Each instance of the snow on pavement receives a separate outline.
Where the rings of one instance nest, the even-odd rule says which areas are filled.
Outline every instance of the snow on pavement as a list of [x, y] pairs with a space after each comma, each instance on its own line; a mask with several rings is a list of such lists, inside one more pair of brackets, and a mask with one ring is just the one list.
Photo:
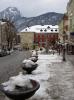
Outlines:
[[29, 77], [31, 79], [37, 80], [40, 84], [40, 86], [39, 91], [38, 89], [34, 96], [29, 99], [32, 100], [50, 100], [51, 99], [48, 92], [49, 85], [49, 81], [48, 81], [51, 75], [50, 74], [50, 67], [51, 67], [53, 62], [61, 62], [62, 61], [60, 56], [56, 55], [58, 54], [52, 55], [54, 54], [49, 55], [43, 54], [39, 54], [38, 57], [38, 62], [37, 60], [38, 66], [38, 68], [34, 71], [33, 71], [31, 75], [27, 75], [29, 74], [25, 75], [25, 77]]
[[[61, 58], [62, 60], [61, 56], [59, 56], [56, 54], [53, 55], [53, 54], [48, 55], [50, 54], [39, 54], [38, 57], [38, 62], [37, 60], [38, 68], [31, 73], [33, 74], [25, 74], [24, 77], [26, 78], [33, 79], [39, 82], [40, 83], [40, 87], [33, 96], [29, 99], [27, 100], [52, 100], [49, 94], [48, 87], [49, 89], [49, 83], [50, 85], [49, 80], [50, 76], [51, 78], [50, 69], [52, 67], [53, 61], [54, 63], [57, 62], [61, 62], [62, 61]], [[10, 100], [6, 98], [5, 100]]]
[[[53, 54], [49, 55], [39, 54], [39, 58], [38, 58], [39, 60], [37, 62], [39, 66], [38, 67], [35, 71], [32, 72], [32, 74], [25, 74], [24, 77], [28, 77], [28, 78], [36, 80], [40, 83], [40, 87], [33, 96], [29, 99], [27, 100], [74, 100], [74, 67], [71, 62], [72, 61], [66, 60], [66, 62], [62, 62], [62, 57], [57, 55], [58, 54], [51, 55]], [[4, 99], [7, 100], [9, 99]]]

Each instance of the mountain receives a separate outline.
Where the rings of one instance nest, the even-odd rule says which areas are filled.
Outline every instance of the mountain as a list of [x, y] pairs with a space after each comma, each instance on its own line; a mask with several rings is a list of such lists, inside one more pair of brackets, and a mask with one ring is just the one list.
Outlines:
[[58, 24], [61, 19], [62, 19], [63, 15], [64, 14], [53, 12], [49, 12], [35, 17], [31, 17], [27, 18], [28, 17], [22, 17], [20, 11], [15, 7], [9, 7], [7, 8], [1, 12], [0, 13], [0, 19], [2, 19], [3, 17], [3, 19], [7, 18], [11, 20], [12, 21], [14, 21], [15, 25], [18, 30], [19, 31], [28, 26], [37, 25], [42, 24], [40, 25], [45, 25], [49, 24], [54, 25]]
[[21, 17], [20, 11], [15, 7], [9, 7], [7, 8], [1, 12], [0, 13], [0, 19], [3, 19], [1, 18], [5, 19], [6, 18], [12, 20], [10, 21], [15, 21], [20, 19]]

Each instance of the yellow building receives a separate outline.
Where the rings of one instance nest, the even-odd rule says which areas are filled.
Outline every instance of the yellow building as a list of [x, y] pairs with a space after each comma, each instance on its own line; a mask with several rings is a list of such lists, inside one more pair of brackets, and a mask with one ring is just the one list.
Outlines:
[[34, 33], [32, 32], [21, 32], [20, 35], [21, 33], [20, 37], [21, 47], [24, 49], [32, 49], [33, 47], [34, 37]]

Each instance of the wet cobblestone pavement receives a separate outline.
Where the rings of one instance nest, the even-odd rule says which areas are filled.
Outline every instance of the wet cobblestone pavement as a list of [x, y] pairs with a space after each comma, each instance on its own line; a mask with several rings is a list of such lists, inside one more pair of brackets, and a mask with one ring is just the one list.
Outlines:
[[49, 85], [50, 83], [49, 88], [48, 90], [49, 94], [53, 100], [74, 100], [74, 67], [71, 62], [67, 61], [65, 62], [57, 63], [53, 63], [51, 68], [50, 71], [51, 76], [49, 80]]
[[71, 57], [69, 60], [68, 58], [66, 62], [54, 62], [51, 64], [49, 73], [50, 73], [50, 78], [48, 80], [48, 84], [49, 88], [46, 90], [47, 94], [47, 97], [45, 98], [41, 98], [39, 99], [39, 97], [35, 99], [36, 98], [28, 99], [30, 100], [74, 100], [74, 67], [72, 62], [74, 57], [73, 55], [71, 60]]

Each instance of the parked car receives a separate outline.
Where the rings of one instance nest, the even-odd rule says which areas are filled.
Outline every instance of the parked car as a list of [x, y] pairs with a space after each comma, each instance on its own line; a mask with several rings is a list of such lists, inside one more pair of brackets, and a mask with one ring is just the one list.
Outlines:
[[0, 51], [0, 57], [6, 56], [7, 54], [7, 52], [5, 51]]

